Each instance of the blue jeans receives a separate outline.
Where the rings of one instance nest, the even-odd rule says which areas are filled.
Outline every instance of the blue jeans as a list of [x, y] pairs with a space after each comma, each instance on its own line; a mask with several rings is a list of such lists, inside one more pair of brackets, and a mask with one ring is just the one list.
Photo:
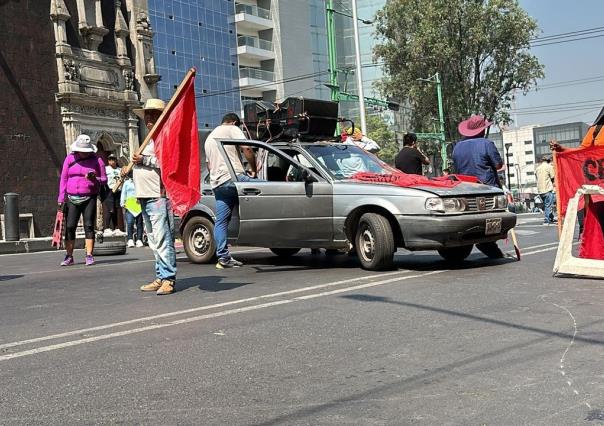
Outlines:
[[156, 278], [163, 280], [175, 280], [177, 271], [176, 262], [176, 255], [174, 243], [175, 234], [174, 231], [174, 220], [170, 201], [166, 198], [139, 199], [142, 207], [142, 214], [145, 224], [149, 245], [153, 252], [155, 259], [155, 266]]
[[136, 225], [136, 241], [142, 241], [143, 233], [143, 217], [142, 213], [135, 217], [131, 212], [124, 208], [125, 212], [125, 217], [127, 225], [127, 240], [134, 240], [134, 229]]
[[[230, 180], [213, 189], [216, 205], [216, 220], [214, 228], [214, 238], [216, 245], [216, 255], [218, 259], [228, 260], [231, 256], [227, 246], [228, 229], [228, 225], [231, 219], [233, 210], [238, 205], [238, 194], [234, 182]], [[238, 175], [238, 181], [243, 182], [258, 181], [246, 175]]]
[[539, 194], [544, 202], [544, 223], [552, 223], [554, 220], [555, 214], [554, 216], [553, 206], [555, 202], [555, 193], [552, 191], [545, 193]]

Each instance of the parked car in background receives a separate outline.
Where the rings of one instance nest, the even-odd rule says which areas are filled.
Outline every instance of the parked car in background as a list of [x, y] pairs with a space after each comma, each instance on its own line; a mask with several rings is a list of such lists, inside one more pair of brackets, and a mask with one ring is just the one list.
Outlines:
[[[355, 146], [334, 142], [280, 142], [272, 144], [241, 141], [221, 141], [220, 148], [229, 165], [224, 149], [225, 144], [253, 146], [263, 157], [260, 174], [264, 181], [238, 182], [231, 166], [230, 171], [239, 194], [239, 207], [231, 221], [228, 233], [230, 243], [242, 246], [268, 247], [276, 256], [286, 257], [294, 255], [303, 248], [317, 248], [355, 250], [362, 267], [369, 270], [380, 270], [392, 267], [396, 248], [411, 250], [436, 250], [444, 258], [451, 261], [461, 261], [469, 255], [474, 245], [506, 238], [508, 232], [516, 223], [516, 215], [507, 211], [507, 198], [500, 189], [473, 183], [461, 183], [453, 188], [421, 187], [401, 187], [388, 184], [366, 182], [350, 179], [358, 172], [389, 174], [397, 172], [376, 157]], [[215, 200], [205, 175], [201, 201], [181, 219], [181, 231], [186, 254], [193, 263], [214, 262], [215, 245], [213, 235]]]

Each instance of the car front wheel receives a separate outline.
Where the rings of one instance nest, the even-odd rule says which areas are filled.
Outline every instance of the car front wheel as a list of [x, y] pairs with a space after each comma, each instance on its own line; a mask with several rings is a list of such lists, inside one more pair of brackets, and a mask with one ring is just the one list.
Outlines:
[[395, 248], [393, 233], [389, 221], [382, 215], [375, 213], [364, 213], [359, 220], [355, 240], [355, 245], [358, 257], [363, 268], [369, 270], [380, 270], [387, 269], [392, 267]]
[[473, 245], [469, 245], [460, 247], [439, 249], [438, 252], [441, 257], [447, 261], [452, 262], [460, 262], [464, 260], [469, 256], [473, 249]]
[[204, 264], [213, 262], [216, 248], [213, 236], [214, 230], [214, 223], [209, 219], [202, 216], [194, 216], [186, 224], [183, 231], [183, 243], [186, 255], [192, 263]]

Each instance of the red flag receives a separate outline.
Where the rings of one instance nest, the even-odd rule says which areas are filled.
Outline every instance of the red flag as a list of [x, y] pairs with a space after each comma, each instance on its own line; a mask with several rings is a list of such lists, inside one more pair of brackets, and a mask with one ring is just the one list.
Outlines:
[[[561, 220], [565, 215], [569, 200], [574, 196], [579, 188], [583, 185], [597, 185], [604, 186], [604, 146], [592, 146], [592, 147], [575, 150], [571, 150], [560, 152], [555, 155], [556, 170], [556, 184], [558, 191], [558, 200], [560, 211]], [[601, 197], [593, 196], [594, 201], [601, 201]], [[583, 202], [580, 203], [579, 209], [583, 209]]]
[[199, 145], [197, 121], [194, 86], [194, 75], [190, 75], [189, 81], [184, 83], [178, 97], [171, 102], [172, 106], [163, 124], [154, 137], [155, 150], [160, 166], [162, 181], [176, 214], [182, 216], [200, 200], [200, 166]]

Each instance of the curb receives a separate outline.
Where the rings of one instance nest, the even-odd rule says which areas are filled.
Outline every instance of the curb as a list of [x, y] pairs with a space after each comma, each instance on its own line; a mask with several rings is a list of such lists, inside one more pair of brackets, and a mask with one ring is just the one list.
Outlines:
[[[0, 255], [26, 253], [46, 252], [47, 251], [52, 252], [61, 251], [51, 246], [52, 237], [49, 237], [41, 238], [25, 239], [18, 241], [8, 241], [0, 240]], [[84, 249], [84, 238], [79, 236], [76, 240], [75, 249]], [[124, 241], [124, 237], [112, 236], [110, 237], [104, 237], [104, 241]]]

